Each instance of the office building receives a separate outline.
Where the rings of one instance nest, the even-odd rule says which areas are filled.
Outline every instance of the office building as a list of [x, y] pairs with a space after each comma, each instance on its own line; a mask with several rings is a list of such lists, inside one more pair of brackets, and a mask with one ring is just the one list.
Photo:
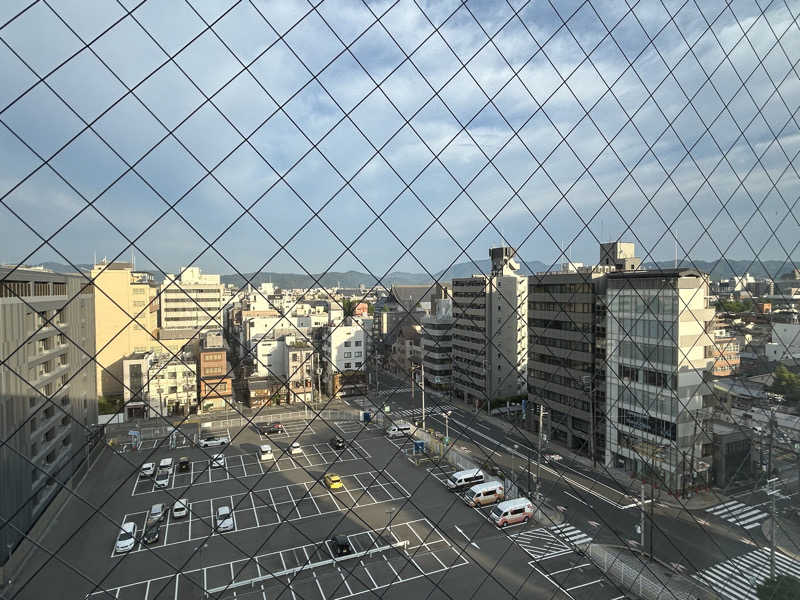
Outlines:
[[103, 261], [94, 265], [90, 275], [96, 289], [94, 296], [95, 332], [95, 343], [98, 395], [110, 398], [121, 398], [123, 394], [123, 360], [134, 353], [143, 353], [160, 347], [156, 337], [158, 310], [157, 288], [148, 273], [136, 272], [132, 263]]
[[126, 413], [130, 418], [158, 418], [173, 415], [185, 415], [197, 412], [197, 380], [195, 356], [190, 352], [183, 352], [176, 355], [165, 352], [152, 351], [147, 353], [136, 353], [124, 360], [125, 385], [124, 394]]
[[203, 412], [229, 408], [233, 401], [233, 383], [231, 366], [227, 359], [228, 347], [221, 330], [209, 330], [202, 335], [200, 347], [198, 351], [197, 371], [198, 375], [198, 397], [199, 409]]
[[175, 328], [199, 330], [210, 329], [221, 329], [223, 325], [222, 303], [223, 289], [219, 275], [203, 274], [198, 267], [182, 267], [179, 276], [168, 274], [161, 286], [160, 313], [160, 327], [167, 329]]
[[711, 463], [711, 432], [706, 430], [703, 396], [711, 393], [703, 377], [713, 359], [709, 358], [707, 346], [714, 343], [708, 333], [714, 318], [714, 309], [709, 303], [708, 275], [692, 269], [673, 270], [619, 272], [607, 274], [606, 301], [606, 464], [657, 481], [674, 490], [707, 475], [703, 466]]
[[59, 274], [37, 269], [0, 267], [0, 353], [4, 357], [0, 379], [0, 437], [4, 442], [0, 450], [0, 513], [11, 522], [0, 528], [0, 563], [5, 561], [8, 548], [16, 547], [23, 533], [28, 531], [86, 457], [84, 449], [97, 421], [97, 372], [92, 358], [95, 346], [94, 288], [84, 276]]
[[452, 363], [453, 298], [437, 298], [431, 300], [432, 306], [431, 315], [423, 319], [422, 342], [422, 350], [426, 388], [441, 391], [446, 391], [451, 389]]
[[452, 384], [455, 397], [488, 410], [507, 399], [517, 399], [526, 394], [526, 378], [528, 354], [527, 321], [528, 317], [527, 278], [517, 275], [519, 265], [514, 258], [514, 249], [507, 247], [490, 249], [491, 273], [453, 279]]

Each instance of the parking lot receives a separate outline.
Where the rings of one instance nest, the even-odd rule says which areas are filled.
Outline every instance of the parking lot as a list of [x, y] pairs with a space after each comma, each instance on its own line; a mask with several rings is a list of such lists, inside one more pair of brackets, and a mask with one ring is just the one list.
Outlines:
[[[277, 525], [282, 522], [309, 518], [409, 497], [408, 491], [387, 471], [369, 471], [354, 474], [340, 476], [342, 487], [334, 490], [328, 489], [323, 483], [312, 480], [294, 484], [255, 489], [245, 494], [237, 494], [208, 499], [191, 501], [188, 516], [175, 519], [171, 512], [161, 524], [158, 541], [147, 546], [140, 539], [131, 552], [178, 544], [218, 535], [228, 535], [232, 532], [219, 533], [215, 530], [217, 509], [222, 506], [232, 507], [235, 532]], [[125, 514], [121, 522], [134, 522], [141, 533], [147, 516], [147, 510]]]
[[[225, 455], [226, 466], [222, 468], [211, 468], [209, 459], [191, 461], [189, 470], [184, 472], [174, 471], [166, 488], [156, 488], [153, 478], [139, 475], [132, 490], [131, 496], [156, 493], [164, 489], [169, 490], [261, 475], [267, 472], [277, 472], [305, 468], [317, 467], [334, 463], [370, 458], [370, 454], [356, 440], [342, 450], [335, 450], [326, 444], [311, 444], [302, 446], [299, 454], [290, 455], [282, 449], [273, 446], [275, 460], [261, 461], [257, 453]], [[222, 450], [216, 448], [206, 448], [208, 455], [214, 455]]]
[[470, 562], [441, 533], [427, 518], [392, 524], [390, 529], [369, 529], [346, 535], [354, 556], [336, 559], [332, 543], [326, 540], [261, 554], [249, 559], [220, 563], [174, 575], [145, 580], [118, 587], [94, 592], [89, 598], [116, 598], [120, 600], [150, 600], [154, 598], [195, 599], [207, 591], [212, 594], [227, 590], [233, 595], [238, 589], [260, 590], [265, 598], [300, 598], [304, 600], [346, 598], [466, 565]]

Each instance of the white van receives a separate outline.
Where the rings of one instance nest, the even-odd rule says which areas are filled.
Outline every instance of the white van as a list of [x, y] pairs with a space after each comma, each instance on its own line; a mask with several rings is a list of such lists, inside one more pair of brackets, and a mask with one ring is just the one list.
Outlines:
[[452, 491], [459, 491], [477, 484], [485, 482], [485, 475], [481, 469], [470, 469], [468, 470], [464, 470], [451, 474], [449, 478], [444, 481], [446, 487]]
[[388, 427], [386, 430], [386, 434], [388, 438], [407, 437], [411, 437], [411, 424], [404, 422], [396, 422]]
[[533, 505], [529, 499], [523, 497], [501, 502], [494, 507], [490, 515], [491, 520], [499, 527], [504, 527], [510, 525], [527, 522], [533, 515]]
[[160, 461], [158, 466], [159, 470], [164, 469], [168, 470], [170, 476], [173, 472], [173, 468], [174, 464], [173, 458], [165, 458]]
[[464, 494], [464, 499], [468, 505], [475, 507], [480, 507], [495, 503], [504, 500], [504, 485], [498, 481], [491, 481], [480, 484], [474, 485]]
[[273, 450], [269, 444], [264, 444], [259, 446], [259, 457], [260, 461], [265, 461], [274, 460]]

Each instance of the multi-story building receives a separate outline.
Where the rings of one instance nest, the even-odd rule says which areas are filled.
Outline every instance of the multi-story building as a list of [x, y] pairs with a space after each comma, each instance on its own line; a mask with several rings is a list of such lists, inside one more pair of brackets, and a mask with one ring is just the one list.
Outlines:
[[736, 336], [730, 335], [728, 331], [724, 329], [713, 329], [713, 343], [707, 346], [707, 358], [713, 359], [710, 368], [712, 376], [717, 377], [721, 377], [734, 375], [739, 368], [740, 362], [740, 347]]
[[432, 306], [431, 315], [423, 319], [422, 350], [426, 387], [440, 391], [448, 391], [451, 386], [452, 364], [452, 338], [453, 316], [453, 303], [452, 298], [432, 299]]
[[161, 287], [160, 310], [160, 327], [165, 328], [175, 328], [201, 330], [208, 329], [220, 329], [223, 325], [222, 303], [223, 289], [219, 275], [203, 274], [199, 267], [182, 267], [179, 277], [168, 273]]
[[514, 250], [508, 247], [490, 248], [491, 270], [490, 275], [474, 275], [468, 278], [453, 279], [452, 379], [454, 396], [463, 400], [491, 410], [494, 403], [505, 399], [521, 397], [525, 394], [528, 353], [527, 322], [528, 317], [527, 278], [517, 275], [519, 265], [514, 258]]
[[362, 325], [356, 322], [352, 318], [348, 318], [341, 324], [334, 326], [330, 326], [322, 331], [322, 341], [321, 345], [323, 356], [321, 361], [324, 373], [325, 385], [330, 395], [340, 394], [345, 386], [342, 382], [343, 378], [355, 380], [361, 385], [366, 366], [367, 333]]
[[125, 381], [124, 395], [126, 411], [129, 417], [157, 418], [175, 414], [186, 415], [197, 411], [197, 383], [196, 360], [192, 352], [182, 352], [176, 355], [165, 352], [152, 351], [147, 353], [137, 353], [125, 359], [123, 364]]
[[[312, 393], [312, 375], [313, 349], [310, 343], [294, 335], [286, 334], [276, 339], [268, 337], [255, 341], [256, 347], [252, 354], [256, 357], [249, 387], [251, 399], [260, 398], [257, 404], [274, 403], [310, 402]], [[268, 390], [270, 399], [262, 398], [263, 394], [253, 394], [254, 390]], [[275, 386], [282, 386], [285, 390], [279, 394]], [[266, 383], [255, 384], [262, 381]]]
[[529, 322], [528, 402], [530, 409], [526, 414], [529, 429], [538, 430], [538, 413], [542, 405], [550, 417], [543, 422], [553, 441], [580, 454], [603, 460], [605, 451], [606, 311], [605, 304], [606, 274], [616, 271], [631, 271], [639, 268], [641, 261], [635, 254], [635, 244], [619, 241], [600, 244], [599, 261], [594, 267], [572, 262], [564, 263], [560, 271], [540, 273], [529, 277]]
[[793, 320], [789, 322], [781, 322], [773, 321], [772, 328], [771, 342], [767, 343], [765, 347], [766, 358], [770, 361], [781, 361], [791, 365], [797, 364], [800, 359], [800, 323], [796, 322], [796, 315]]
[[0, 267], [0, 355], [4, 356], [0, 374], [0, 439], [4, 440], [0, 452], [0, 513], [12, 522], [0, 528], [0, 563], [5, 561], [9, 548], [15, 548], [23, 533], [28, 531], [87, 455], [83, 450], [97, 420], [97, 373], [93, 359], [95, 344], [94, 288], [84, 276], [59, 274], [35, 269]]
[[91, 275], [96, 291], [94, 295], [95, 333], [95, 345], [98, 395], [113, 398], [123, 397], [123, 360], [133, 353], [145, 352], [160, 347], [156, 337], [158, 309], [157, 289], [150, 274], [135, 271], [132, 263], [120, 262], [102, 262], [94, 265]]
[[607, 310], [606, 341], [606, 464], [659, 481], [674, 490], [703, 476], [703, 467], [712, 461], [710, 432], [706, 428], [703, 396], [710, 393], [704, 377], [710, 362], [707, 346], [714, 344], [708, 333], [714, 318], [714, 309], [709, 303], [708, 275], [692, 269], [620, 272], [607, 274], [606, 302]]
[[529, 428], [538, 429], [538, 411], [542, 405], [550, 418], [543, 423], [549, 428], [551, 440], [579, 453], [588, 456], [603, 456], [605, 439], [604, 413], [605, 399], [605, 318], [603, 302], [605, 291], [605, 275], [616, 267], [611, 265], [576, 268], [566, 263], [561, 271], [537, 274], [529, 277], [529, 309], [528, 412]]
[[221, 330], [211, 330], [203, 333], [199, 350], [197, 367], [198, 377], [198, 396], [200, 409], [204, 412], [212, 410], [225, 409], [231, 406], [233, 399], [233, 383], [230, 364], [227, 359], [227, 344]]

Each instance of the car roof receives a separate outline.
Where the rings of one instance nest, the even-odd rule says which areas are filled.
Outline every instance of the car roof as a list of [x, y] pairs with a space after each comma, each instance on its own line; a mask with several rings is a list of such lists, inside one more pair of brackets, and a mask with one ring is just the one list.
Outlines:
[[136, 530], [136, 524], [133, 522], [126, 522], [124, 523], [123, 523], [121, 528], [122, 530], [130, 533]]
[[478, 468], [474, 469], [470, 469], [459, 471], [453, 474], [449, 477], [454, 478], [461, 478], [465, 477], [476, 476], [482, 474], [482, 470]]
[[328, 473], [327, 476], [331, 478], [339, 478], [340, 476], [338, 474], [334, 473]]
[[163, 511], [164, 505], [163, 503], [156, 503], [151, 506], [151, 512], [158, 512]]
[[142, 469], [143, 468], [151, 466], [154, 466], [154, 463], [152, 462], [147, 462], [142, 465]]
[[342, 534], [334, 534], [333, 539], [337, 544], [348, 543], [349, 543], [348, 537], [346, 535]]
[[226, 505], [225, 505], [218, 507], [217, 511], [218, 513], [225, 512], [230, 512], [230, 507]]
[[491, 481], [473, 485], [470, 489], [476, 492], [480, 492], [492, 489], [499, 488], [503, 487], [502, 483], [498, 481]]
[[504, 501], [496, 505], [496, 509], [498, 509], [501, 511], [507, 510], [516, 507], [521, 506], [532, 505], [531, 501], [526, 498], [523, 497]]

